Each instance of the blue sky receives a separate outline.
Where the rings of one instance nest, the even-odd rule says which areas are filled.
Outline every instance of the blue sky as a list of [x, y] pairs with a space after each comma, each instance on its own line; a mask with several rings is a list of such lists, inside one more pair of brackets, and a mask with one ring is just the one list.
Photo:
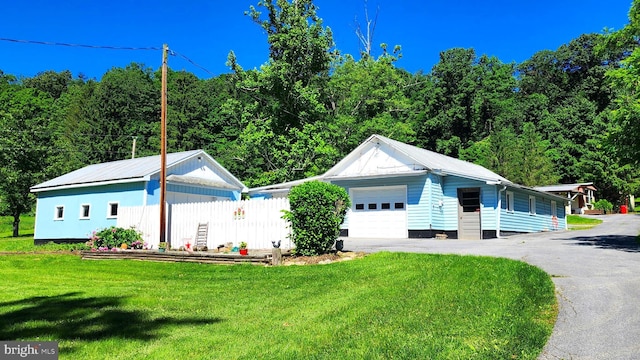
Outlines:
[[[121, 47], [162, 47], [163, 43], [208, 70], [210, 74], [177, 56], [169, 57], [169, 66], [175, 70], [187, 70], [204, 79], [229, 72], [225, 62], [230, 49], [236, 53], [238, 61], [245, 69], [258, 67], [268, 60], [268, 46], [265, 33], [243, 13], [259, 0], [210, 0], [154, 1], [114, 0], [108, 1], [78, 0], [56, 1], [35, 0], [31, 1], [5, 1], [0, 29], [0, 38]], [[601, 32], [605, 28], [621, 29], [628, 21], [627, 15], [632, 0], [587, 0], [562, 2], [555, 0], [496, 0], [492, 1], [446, 0], [368, 0], [369, 15], [374, 16], [376, 7], [380, 9], [374, 36], [375, 56], [380, 53], [378, 44], [402, 45], [403, 57], [396, 65], [413, 73], [420, 70], [428, 73], [437, 61], [440, 52], [455, 47], [474, 48], [477, 54], [494, 55], [504, 62], [522, 62], [538, 51], [546, 49], [553, 50], [584, 33]], [[68, 69], [76, 76], [80, 73], [99, 80], [111, 67], [123, 67], [132, 62], [139, 62], [155, 69], [161, 65], [161, 51], [110, 50], [28, 44], [0, 41], [0, 71], [19, 76], [33, 76], [39, 72], [49, 70], [61, 71]], [[359, 45], [355, 32], [355, 18], [364, 23], [364, 0], [316, 0], [319, 15], [332, 30], [337, 49], [358, 57]]]

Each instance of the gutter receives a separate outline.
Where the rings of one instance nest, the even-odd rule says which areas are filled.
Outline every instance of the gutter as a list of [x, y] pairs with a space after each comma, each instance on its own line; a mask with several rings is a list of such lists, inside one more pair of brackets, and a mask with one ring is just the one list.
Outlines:
[[59, 185], [40, 187], [33, 187], [29, 190], [33, 193], [76, 188], [80, 188], [100, 186], [107, 185], [125, 183], [144, 182], [148, 182], [150, 179], [148, 175], [143, 177], [132, 178], [126, 179], [120, 179], [104, 181], [90, 182], [71, 184]]

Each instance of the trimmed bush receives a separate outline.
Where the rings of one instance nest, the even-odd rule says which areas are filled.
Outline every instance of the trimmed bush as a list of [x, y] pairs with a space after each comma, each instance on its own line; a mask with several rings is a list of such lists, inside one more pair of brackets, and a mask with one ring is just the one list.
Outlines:
[[137, 244], [142, 244], [142, 238], [140, 232], [133, 228], [126, 229], [112, 226], [112, 227], [93, 232], [92, 236], [87, 244], [93, 248], [97, 248], [103, 250], [116, 248], [120, 248], [122, 244], [126, 244], [128, 248], [138, 248]]
[[342, 187], [318, 181], [311, 181], [292, 188], [289, 195], [291, 211], [285, 211], [283, 218], [291, 223], [292, 231], [291, 238], [295, 245], [295, 253], [308, 256], [324, 254], [330, 252], [335, 241], [338, 237], [340, 232], [340, 226], [343, 222], [347, 211], [351, 204], [348, 194]]
[[605, 199], [600, 199], [594, 203], [594, 207], [599, 210], [603, 210], [605, 213], [611, 213], [613, 209], [613, 204], [607, 200]]

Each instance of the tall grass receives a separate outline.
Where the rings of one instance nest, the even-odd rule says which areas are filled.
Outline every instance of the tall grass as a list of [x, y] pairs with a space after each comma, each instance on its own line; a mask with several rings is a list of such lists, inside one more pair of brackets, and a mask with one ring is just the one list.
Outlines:
[[77, 256], [42, 254], [0, 256], [0, 338], [16, 340], [38, 339], [60, 341], [61, 359], [141, 358], [160, 359], [389, 359], [536, 359], [550, 334], [557, 313], [553, 284], [547, 274], [537, 268], [518, 261], [482, 257], [393, 253], [378, 253], [362, 259], [327, 265], [276, 267], [207, 265], [187, 263], [161, 263], [126, 261], [82, 261]]

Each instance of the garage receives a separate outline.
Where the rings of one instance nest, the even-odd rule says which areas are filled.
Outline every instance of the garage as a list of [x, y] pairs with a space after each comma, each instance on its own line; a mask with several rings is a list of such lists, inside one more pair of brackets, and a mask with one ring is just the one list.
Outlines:
[[352, 201], [352, 205], [348, 220], [349, 237], [390, 238], [408, 238], [406, 208], [407, 190], [406, 186], [355, 188], [350, 189], [350, 196]]

